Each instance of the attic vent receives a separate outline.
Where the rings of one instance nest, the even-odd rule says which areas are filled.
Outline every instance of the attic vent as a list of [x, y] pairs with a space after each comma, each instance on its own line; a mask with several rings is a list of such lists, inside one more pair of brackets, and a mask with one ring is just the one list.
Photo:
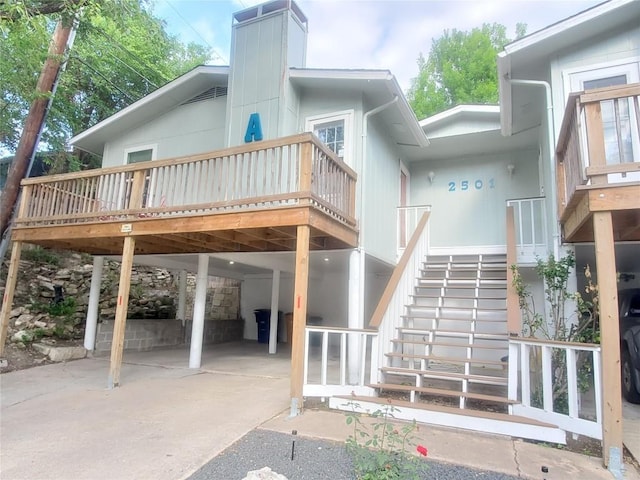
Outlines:
[[215, 86], [192, 98], [182, 103], [181, 105], [184, 105], [201, 101], [215, 98], [225, 96], [227, 95], [227, 86]]

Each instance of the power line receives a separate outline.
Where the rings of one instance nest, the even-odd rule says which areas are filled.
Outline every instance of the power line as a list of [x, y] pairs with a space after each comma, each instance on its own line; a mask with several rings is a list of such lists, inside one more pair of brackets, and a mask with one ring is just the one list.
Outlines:
[[[119, 62], [125, 66], [130, 70], [136, 74], [145, 81], [149, 85], [153, 86], [156, 89], [160, 88], [156, 84], [149, 79], [133, 67], [131, 66], [107, 49], [105, 49], [106, 54], [112, 57]], [[89, 40], [89, 43], [96, 49], [96, 53], [98, 47], [93, 41]], [[158, 72], [153, 72], [156, 73]]]
[[163, 81], [167, 82], [171, 80], [148, 63], [138, 55], [132, 52], [124, 46], [119, 42], [113, 39], [110, 35], [100, 28], [89, 24], [89, 28], [95, 31], [101, 35], [112, 45], [118, 48], [129, 55], [133, 59], [137, 61], [140, 65], [161, 78]]
[[86, 66], [119, 92], [126, 97], [132, 103], [136, 100], [127, 93], [121, 89], [116, 85], [112, 82], [104, 75], [88, 63], [83, 60], [78, 56], [74, 55], [69, 58], [74, 59], [79, 61], [81, 63]]

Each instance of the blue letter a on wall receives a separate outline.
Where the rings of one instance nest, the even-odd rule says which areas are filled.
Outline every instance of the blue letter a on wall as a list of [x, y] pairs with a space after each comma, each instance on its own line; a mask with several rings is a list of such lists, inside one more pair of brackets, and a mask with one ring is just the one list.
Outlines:
[[250, 116], [244, 140], [245, 142], [260, 141], [263, 139], [263, 135], [261, 125], [260, 117], [258, 113], [252, 113]]

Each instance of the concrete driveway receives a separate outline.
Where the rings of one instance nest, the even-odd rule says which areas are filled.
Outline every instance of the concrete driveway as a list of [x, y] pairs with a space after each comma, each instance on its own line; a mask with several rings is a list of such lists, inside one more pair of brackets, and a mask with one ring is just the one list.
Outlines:
[[187, 369], [188, 351], [176, 350], [125, 355], [120, 388], [106, 390], [109, 363], [107, 358], [92, 358], [9, 373], [0, 376], [1, 397], [0, 424], [0, 476], [3, 480], [26, 479], [142, 479], [173, 480], [187, 477], [218, 453], [251, 430], [289, 408], [288, 355], [268, 356], [261, 345], [258, 350], [234, 357], [210, 354], [203, 356], [203, 370]]

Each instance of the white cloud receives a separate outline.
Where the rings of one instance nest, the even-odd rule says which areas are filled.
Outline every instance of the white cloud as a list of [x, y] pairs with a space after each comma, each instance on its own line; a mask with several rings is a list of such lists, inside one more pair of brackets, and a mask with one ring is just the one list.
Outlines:
[[[390, 70], [397, 78], [402, 88], [406, 90], [418, 72], [416, 61], [420, 53], [428, 54], [433, 38], [439, 37], [445, 29], [469, 30], [485, 23], [497, 22], [506, 25], [508, 36], [515, 37], [515, 25], [519, 22], [528, 23], [530, 33], [598, 4], [601, 0], [360, 0], [297, 0], [299, 5], [309, 20], [309, 32], [307, 62], [309, 67], [330, 68], [365, 68]], [[261, 3], [261, 0], [170, 0], [195, 30], [226, 59], [229, 53], [231, 13]], [[171, 9], [162, 8], [163, 19], [176, 15]], [[183, 21], [177, 34], [190, 35]], [[197, 41], [192, 32], [188, 40]]]

